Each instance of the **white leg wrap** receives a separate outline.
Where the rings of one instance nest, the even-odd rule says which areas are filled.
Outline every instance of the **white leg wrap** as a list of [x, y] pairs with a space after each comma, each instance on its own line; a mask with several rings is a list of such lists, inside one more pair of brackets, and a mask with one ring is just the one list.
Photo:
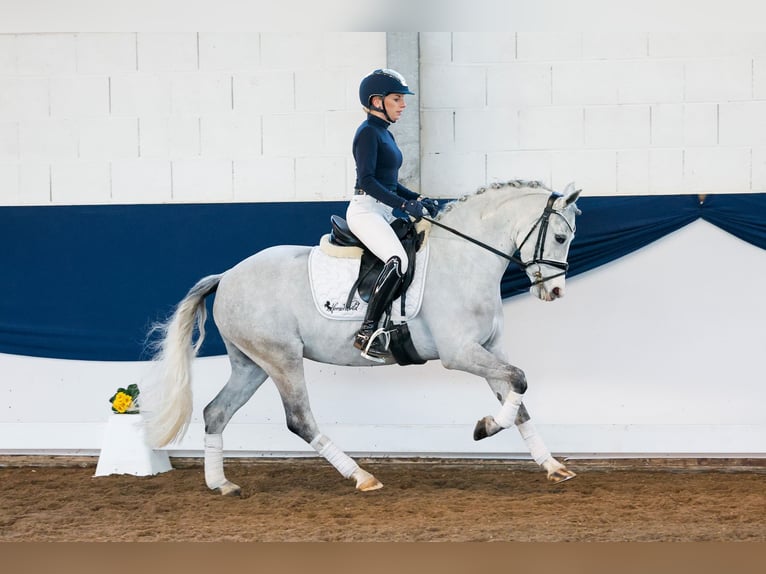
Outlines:
[[494, 418], [498, 425], [506, 429], [514, 425], [517, 413], [520, 405], [522, 401], [523, 395], [510, 391], [506, 397], [505, 400], [498, 413]]
[[310, 445], [335, 468], [340, 474], [346, 478], [351, 478], [355, 471], [359, 468], [356, 462], [337, 447], [329, 438], [321, 434], [311, 441]]
[[532, 457], [537, 464], [541, 465], [552, 456], [537, 431], [532, 421], [529, 420], [517, 426], [517, 427], [529, 450]]
[[204, 467], [205, 479], [207, 486], [211, 489], [217, 488], [226, 483], [223, 466], [223, 447], [222, 434], [206, 434], [204, 440]]

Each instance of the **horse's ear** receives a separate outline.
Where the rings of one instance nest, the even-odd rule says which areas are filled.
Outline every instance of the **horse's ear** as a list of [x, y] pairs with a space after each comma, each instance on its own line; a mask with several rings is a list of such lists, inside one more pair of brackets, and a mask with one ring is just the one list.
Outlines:
[[558, 198], [554, 204], [554, 209], [558, 210], [563, 209], [572, 204], [576, 201], [580, 194], [582, 190], [575, 190], [574, 182], [570, 182], [565, 188], [562, 197]]

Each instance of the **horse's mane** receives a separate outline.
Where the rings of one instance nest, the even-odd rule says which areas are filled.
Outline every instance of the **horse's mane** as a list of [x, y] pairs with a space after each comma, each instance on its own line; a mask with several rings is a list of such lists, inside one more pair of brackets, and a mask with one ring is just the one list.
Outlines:
[[553, 192], [540, 181], [530, 181], [517, 179], [504, 182], [495, 182], [487, 186], [480, 187], [472, 193], [466, 194], [455, 200], [448, 202], [440, 211], [437, 220], [441, 218], [446, 213], [454, 209], [460, 202], [464, 202], [473, 197], [483, 194], [489, 190], [493, 190], [505, 188], [524, 189], [539, 189], [549, 192]]

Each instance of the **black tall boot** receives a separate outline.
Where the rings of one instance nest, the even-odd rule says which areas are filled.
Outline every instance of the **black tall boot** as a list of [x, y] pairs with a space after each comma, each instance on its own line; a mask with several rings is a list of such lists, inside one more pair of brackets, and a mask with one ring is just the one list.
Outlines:
[[354, 340], [354, 346], [362, 351], [362, 355], [373, 360], [379, 360], [388, 355], [387, 345], [380, 343], [380, 337], [376, 337], [370, 345], [370, 340], [377, 328], [378, 323], [384, 312], [397, 295], [402, 281], [402, 276], [400, 268], [401, 264], [399, 257], [392, 257], [385, 264], [377, 279], [371, 294], [364, 321]]

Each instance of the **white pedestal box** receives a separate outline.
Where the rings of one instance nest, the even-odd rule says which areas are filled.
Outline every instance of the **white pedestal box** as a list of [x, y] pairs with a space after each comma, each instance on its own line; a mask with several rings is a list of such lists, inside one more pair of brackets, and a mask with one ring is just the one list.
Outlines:
[[167, 452], [154, 450], [145, 443], [141, 414], [113, 414], [108, 421], [96, 470], [95, 476], [104, 476], [114, 474], [130, 474], [138, 476], [153, 475], [172, 470]]

